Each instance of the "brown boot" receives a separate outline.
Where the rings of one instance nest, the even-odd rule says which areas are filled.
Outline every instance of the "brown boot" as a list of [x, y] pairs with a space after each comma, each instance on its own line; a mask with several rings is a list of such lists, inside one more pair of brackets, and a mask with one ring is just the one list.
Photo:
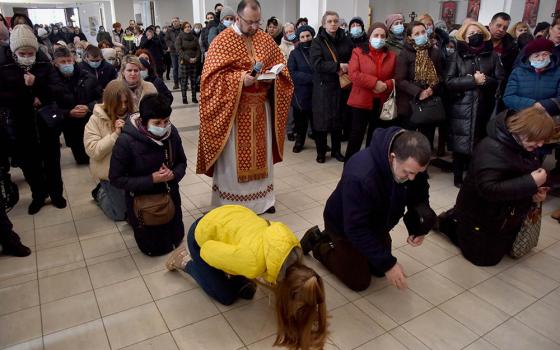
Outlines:
[[552, 213], [551, 216], [553, 218], [560, 221], [560, 209], [558, 209]]

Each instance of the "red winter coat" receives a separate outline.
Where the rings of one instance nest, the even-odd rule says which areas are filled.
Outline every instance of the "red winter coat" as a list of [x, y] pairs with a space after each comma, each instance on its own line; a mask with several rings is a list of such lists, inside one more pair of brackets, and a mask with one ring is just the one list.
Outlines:
[[[352, 107], [357, 108], [372, 110], [374, 97], [380, 99], [382, 103], [386, 101], [393, 88], [393, 79], [395, 74], [396, 62], [396, 54], [390, 51], [385, 48], [378, 51], [369, 46], [369, 53], [364, 53], [362, 49], [358, 47], [353, 50], [351, 59], [349, 63], [349, 76], [353, 84], [350, 96], [348, 100], [348, 105]], [[378, 80], [385, 82], [388, 88], [385, 92], [378, 94], [373, 92], [375, 85]]]

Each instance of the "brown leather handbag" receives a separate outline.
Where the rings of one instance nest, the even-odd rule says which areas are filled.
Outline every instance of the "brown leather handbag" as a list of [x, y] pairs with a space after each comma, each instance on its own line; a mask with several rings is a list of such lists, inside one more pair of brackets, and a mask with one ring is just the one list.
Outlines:
[[[351, 82], [349, 75], [346, 73], [341, 74], [343, 75], [339, 75], [339, 81], [341, 89], [348, 89], [352, 87], [352, 80]], [[336, 55], [326, 40], [325, 39], [325, 44], [331, 55], [332, 56], [335, 63], [339, 63]]]
[[[169, 187], [166, 182], [166, 193], [135, 195], [133, 199], [133, 209], [138, 221], [141, 226], [157, 226], [167, 224], [174, 218], [176, 210], [173, 200], [171, 196]], [[169, 140], [169, 149], [165, 149], [165, 163], [170, 169], [172, 165], [171, 156], [171, 143]]]

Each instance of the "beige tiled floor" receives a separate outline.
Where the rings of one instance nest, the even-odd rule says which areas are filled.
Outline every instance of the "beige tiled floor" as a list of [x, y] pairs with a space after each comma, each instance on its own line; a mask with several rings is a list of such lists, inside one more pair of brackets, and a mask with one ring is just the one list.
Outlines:
[[[60, 211], [48, 205], [32, 218], [26, 214], [30, 193], [19, 172], [14, 170], [14, 177], [21, 187], [21, 201], [10, 214], [16, 229], [34, 252], [27, 258], [0, 257], [0, 348], [21, 349], [233, 349], [270, 349], [274, 340], [275, 322], [271, 304], [267, 293], [259, 292], [254, 301], [241, 301], [227, 308], [209, 299], [189, 276], [165, 271], [163, 263], [167, 257], [149, 258], [138, 251], [130, 226], [107, 220], [91, 200], [90, 192], [94, 185], [87, 167], [75, 166], [68, 148], [63, 150], [63, 171], [68, 208]], [[382, 279], [375, 279], [367, 291], [360, 293], [350, 291], [310, 257], [306, 261], [324, 277], [330, 316], [330, 334], [326, 349], [466, 349], [470, 350], [493, 349], [560, 349], [560, 225], [545, 214], [539, 246], [528, 257], [515, 261], [506, 257], [497, 267], [482, 268], [470, 265], [444, 237], [432, 233], [421, 248], [413, 248], [405, 244], [407, 232], [400, 223], [392, 233], [395, 254], [408, 273], [410, 290], [398, 291]], [[275, 167], [277, 213], [265, 217], [287, 223], [299, 237], [310, 227], [321, 222], [325, 200], [335, 187], [342, 170], [342, 164], [332, 160], [321, 166], [315, 162], [314, 148], [310, 143], [301, 154], [291, 153], [292, 143], [287, 142], [284, 162]], [[188, 174], [181, 183], [184, 219], [187, 227], [210, 206], [211, 178], [195, 175], [198, 114], [197, 108], [188, 108], [174, 108], [173, 123], [179, 127], [188, 159]], [[431, 200], [438, 212], [451, 206], [457, 194], [450, 175], [431, 168]], [[547, 214], [560, 206], [560, 198], [550, 198], [544, 207]]]

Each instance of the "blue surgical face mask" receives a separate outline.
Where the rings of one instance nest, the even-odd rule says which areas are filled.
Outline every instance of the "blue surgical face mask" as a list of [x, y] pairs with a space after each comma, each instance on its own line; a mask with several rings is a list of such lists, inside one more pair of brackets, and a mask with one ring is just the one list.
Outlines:
[[543, 60], [530, 60], [530, 65], [536, 69], [542, 69], [548, 66], [550, 63], [551, 62], [550, 57], [548, 57]]
[[414, 38], [414, 41], [417, 46], [421, 46], [425, 45], [428, 41], [428, 37], [427, 34], [423, 34], [423, 35], [418, 36]]
[[404, 26], [403, 24], [399, 24], [391, 27], [391, 30], [394, 34], [399, 35], [403, 33], [404, 31]]
[[140, 71], [140, 74], [142, 78], [143, 79], [145, 80], [148, 76], [148, 70], [144, 70]]
[[102, 62], [102, 61], [95, 62], [89, 61], [88, 62], [89, 66], [94, 69], [95, 69], [99, 68]]
[[224, 20], [223, 23], [225, 27], [229, 28], [233, 23], [233, 21], [231, 20]]
[[287, 38], [288, 40], [292, 42], [296, 40], [296, 35], [297, 34], [293, 33], [287, 36]]
[[361, 27], [357, 26], [359, 27], [353, 27], [350, 29], [350, 33], [352, 37], [357, 37], [361, 36], [363, 32]]
[[73, 74], [74, 70], [74, 65], [72, 64], [62, 64], [58, 67], [60, 72], [64, 75], [69, 76]]
[[426, 30], [428, 36], [431, 36], [433, 33], [433, 29], [432, 27], [428, 27]]
[[373, 48], [377, 50], [384, 47], [386, 42], [385, 39], [377, 38], [371, 38], [370, 40], [370, 44]]
[[165, 127], [160, 127], [153, 125], [150, 124], [148, 127], [148, 131], [154, 135], [158, 137], [162, 137], [166, 135], [170, 130], [171, 128], [171, 124], [169, 124]]

